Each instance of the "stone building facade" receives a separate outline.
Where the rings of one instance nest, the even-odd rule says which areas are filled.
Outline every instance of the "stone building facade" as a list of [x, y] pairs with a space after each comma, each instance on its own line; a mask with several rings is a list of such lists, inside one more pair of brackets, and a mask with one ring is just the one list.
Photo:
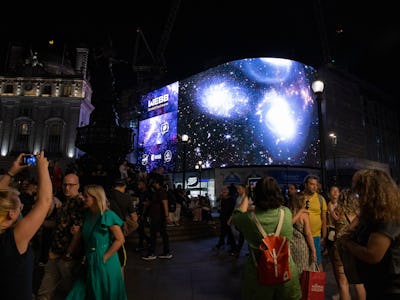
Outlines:
[[[25, 69], [29, 68], [31, 72], [16, 72], [9, 68], [4, 75], [0, 74], [0, 149], [1, 161], [6, 164], [21, 152], [28, 153], [36, 153], [43, 148], [49, 158], [64, 161], [78, 157], [83, 153], [75, 147], [76, 128], [87, 125], [90, 120], [90, 116], [94, 108], [91, 102], [92, 89], [86, 78], [87, 56], [87, 49], [77, 48], [76, 53], [76, 63], [74, 68], [63, 65], [58, 65], [51, 62], [35, 62], [33, 57]], [[10, 55], [15, 60], [9, 63], [15, 65], [17, 55]]]

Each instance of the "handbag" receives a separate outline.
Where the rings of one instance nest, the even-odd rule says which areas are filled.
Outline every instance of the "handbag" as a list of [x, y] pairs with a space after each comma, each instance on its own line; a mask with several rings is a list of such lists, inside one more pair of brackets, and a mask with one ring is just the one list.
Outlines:
[[[121, 228], [124, 235], [124, 236], [128, 236], [130, 234], [134, 231], [138, 229], [139, 226], [137, 214], [135, 219], [131, 219], [133, 218], [129, 215], [126, 215], [125, 218], [123, 226]], [[120, 212], [122, 213], [121, 207], [117, 201], [115, 201], [115, 202], [118, 207]]]
[[128, 215], [127, 217], [126, 215], [125, 221], [123, 225], [122, 230], [125, 236], [127, 236], [134, 231], [138, 229], [139, 225], [138, 221], [131, 218], [132, 217]]
[[324, 300], [325, 298], [326, 273], [325, 271], [319, 271], [317, 264], [317, 271], [306, 271], [308, 270], [302, 271], [300, 283], [301, 281], [302, 296], [301, 300]]

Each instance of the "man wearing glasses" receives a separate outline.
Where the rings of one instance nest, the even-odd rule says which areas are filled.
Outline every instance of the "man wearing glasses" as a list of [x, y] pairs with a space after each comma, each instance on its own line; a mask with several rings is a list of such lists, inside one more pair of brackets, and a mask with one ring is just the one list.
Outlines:
[[78, 244], [71, 231], [73, 225], [81, 226], [83, 222], [84, 206], [80, 192], [79, 177], [75, 174], [68, 174], [63, 178], [62, 189], [64, 198], [62, 206], [57, 211], [56, 224], [53, 238], [49, 253], [49, 259], [45, 266], [43, 278], [36, 299], [59, 299], [54, 297], [55, 295], [60, 296], [64, 299], [66, 295], [71, 288], [73, 283], [82, 258], [82, 254]]

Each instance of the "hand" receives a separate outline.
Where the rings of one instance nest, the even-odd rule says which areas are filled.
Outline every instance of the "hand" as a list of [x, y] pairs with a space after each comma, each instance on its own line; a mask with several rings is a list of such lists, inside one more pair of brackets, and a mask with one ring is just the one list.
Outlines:
[[24, 153], [20, 153], [19, 155], [14, 161], [9, 171], [9, 173], [10, 173], [14, 176], [22, 170], [27, 168], [31, 166], [25, 165], [24, 166], [23, 161], [22, 157], [26, 154]]
[[311, 258], [312, 262], [317, 262], [317, 257], [316, 252], [314, 252], [311, 254]]
[[71, 233], [74, 235], [80, 232], [80, 230], [81, 226], [77, 225], [72, 225], [71, 229]]
[[37, 167], [40, 168], [38, 167], [43, 168], [41, 167], [48, 169], [49, 162], [47, 158], [46, 156], [45, 158], [44, 150], [42, 150], [38, 153], [37, 153], [35, 157], [36, 157]]
[[53, 200], [56, 208], [60, 208], [62, 206], [62, 202], [56, 197], [53, 197]]

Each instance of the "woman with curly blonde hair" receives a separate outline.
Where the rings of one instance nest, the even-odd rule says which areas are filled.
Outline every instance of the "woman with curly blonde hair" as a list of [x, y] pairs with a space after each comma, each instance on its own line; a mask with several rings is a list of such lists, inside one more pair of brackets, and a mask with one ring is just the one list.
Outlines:
[[339, 249], [340, 245], [340, 239], [349, 229], [351, 223], [359, 216], [359, 202], [356, 194], [350, 189], [346, 188], [341, 190], [338, 196], [336, 209], [335, 207], [334, 212], [335, 240], [329, 250], [329, 256], [332, 264], [334, 276], [339, 289], [339, 298], [342, 300], [351, 300], [350, 291], [350, 284], [354, 284], [354, 287], [358, 300], [362, 300], [366, 299], [365, 290], [364, 286], [359, 280], [355, 280], [352, 278], [348, 278], [345, 273], [345, 267], [340, 255]]
[[400, 299], [400, 192], [399, 188], [393, 179], [385, 172], [381, 170], [372, 169], [358, 170], [353, 176], [352, 185], [352, 189], [358, 196], [360, 208], [359, 221], [352, 234], [343, 235], [341, 241], [341, 245], [356, 258], [356, 262], [357, 270], [365, 287], [368, 300], [373, 299]]

